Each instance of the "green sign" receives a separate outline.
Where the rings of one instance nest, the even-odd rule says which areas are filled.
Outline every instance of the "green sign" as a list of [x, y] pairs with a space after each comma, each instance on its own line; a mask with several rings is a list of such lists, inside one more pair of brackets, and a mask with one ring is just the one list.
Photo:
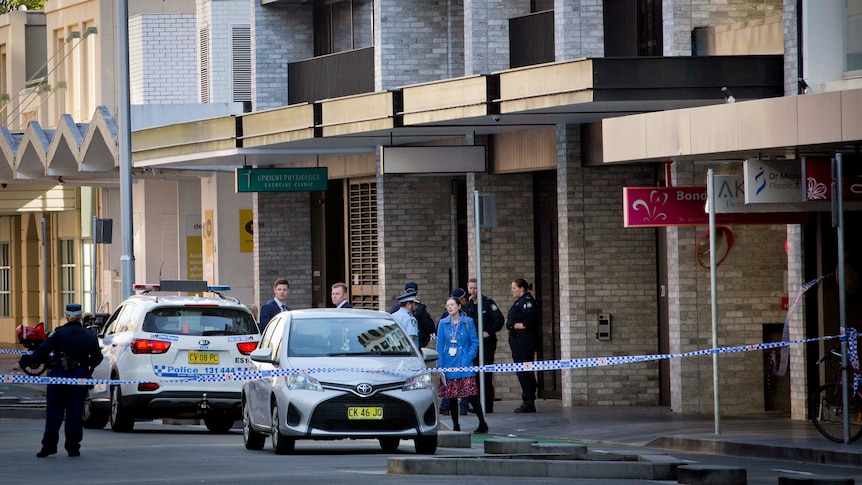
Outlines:
[[327, 168], [320, 168], [236, 168], [236, 189], [237, 193], [246, 192], [276, 192], [299, 191], [327, 191]]

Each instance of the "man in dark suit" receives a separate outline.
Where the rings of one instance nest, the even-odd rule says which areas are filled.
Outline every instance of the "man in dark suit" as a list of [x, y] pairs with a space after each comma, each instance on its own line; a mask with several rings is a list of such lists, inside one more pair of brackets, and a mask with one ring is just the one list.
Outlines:
[[348, 298], [348, 289], [345, 283], [340, 282], [332, 285], [331, 288], [331, 300], [333, 304], [337, 308], [352, 308]]
[[274, 284], [274, 299], [268, 302], [261, 307], [260, 314], [260, 320], [259, 324], [261, 333], [263, 333], [266, 326], [273, 317], [280, 312], [290, 310], [286, 303], [286, 299], [290, 293], [290, 289], [288, 280], [284, 278], [278, 278]]

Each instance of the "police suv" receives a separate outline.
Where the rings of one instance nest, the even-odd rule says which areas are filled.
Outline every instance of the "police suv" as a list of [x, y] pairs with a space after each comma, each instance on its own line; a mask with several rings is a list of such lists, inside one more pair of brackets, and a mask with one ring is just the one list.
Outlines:
[[[93, 379], [124, 381], [124, 383], [97, 384], [90, 390], [84, 413], [85, 428], [101, 429], [110, 421], [113, 432], [132, 431], [136, 420], [164, 418], [202, 418], [207, 428], [213, 432], [226, 433], [241, 416], [241, 396], [242, 382], [233, 378], [234, 373], [248, 370], [250, 361], [249, 354], [257, 348], [260, 338], [259, 329], [249, 309], [235, 299], [222, 296], [221, 292], [229, 290], [226, 286], [207, 286], [205, 281], [162, 281], [160, 285], [134, 285], [135, 289], [144, 292], [124, 300], [99, 330], [99, 342], [105, 359], [93, 372]], [[156, 292], [199, 293], [194, 296], [152, 295]], [[198, 294], [210, 291], [214, 296], [203, 297]]]

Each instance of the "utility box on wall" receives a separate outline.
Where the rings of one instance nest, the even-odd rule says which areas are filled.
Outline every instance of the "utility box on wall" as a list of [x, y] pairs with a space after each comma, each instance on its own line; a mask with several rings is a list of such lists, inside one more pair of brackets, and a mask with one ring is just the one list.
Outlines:
[[598, 321], [598, 330], [596, 334], [596, 339], [600, 341], [607, 341], [611, 340], [611, 315], [606, 313], [597, 315]]

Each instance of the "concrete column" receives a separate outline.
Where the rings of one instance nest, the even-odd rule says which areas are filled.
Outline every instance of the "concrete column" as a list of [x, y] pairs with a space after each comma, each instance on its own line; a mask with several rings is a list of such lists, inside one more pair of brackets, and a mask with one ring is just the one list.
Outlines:
[[376, 0], [374, 4], [375, 86], [376, 91], [396, 88], [401, 86], [464, 76], [464, 40], [463, 9], [459, 1], [429, 0], [404, 2], [400, 0]]
[[258, 111], [287, 105], [288, 82], [287, 69], [288, 63], [313, 57], [313, 31], [312, 6], [263, 6], [259, 1], [252, 1], [251, 8], [252, 69], [252, 88], [253, 110]]
[[[254, 274], [252, 270], [255, 252], [243, 251], [241, 241], [251, 236], [246, 230], [245, 223], [240, 223], [242, 210], [252, 210], [252, 193], [235, 193], [235, 176], [231, 173], [217, 172], [201, 180], [201, 209], [205, 212], [211, 209], [214, 219], [214, 233], [212, 239], [215, 245], [213, 266], [209, 275], [206, 260], [204, 262], [204, 271], [206, 279], [214, 284], [230, 285], [231, 289], [229, 294], [248, 304], [256, 303], [254, 289]], [[204, 247], [206, 255], [206, 237], [204, 237]], [[275, 245], [272, 249], [279, 248]]]
[[530, 14], [530, 0], [464, 0], [464, 31], [465, 75], [484, 74], [510, 68], [509, 61], [510, 56], [509, 39], [509, 18]]
[[555, 60], [559, 61], [587, 57], [604, 57], [604, 41], [603, 10], [602, 3], [589, 0], [556, 0], [554, 7], [555, 39]]

